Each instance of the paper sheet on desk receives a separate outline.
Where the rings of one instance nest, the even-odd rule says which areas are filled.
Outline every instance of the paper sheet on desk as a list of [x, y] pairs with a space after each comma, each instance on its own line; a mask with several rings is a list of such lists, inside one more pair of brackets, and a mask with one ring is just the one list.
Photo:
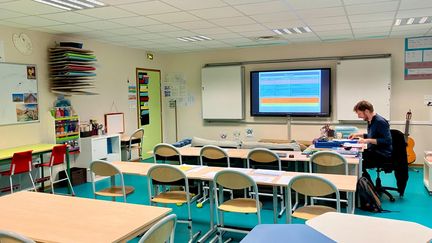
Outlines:
[[283, 174], [284, 173], [283, 171], [269, 170], [262, 169], [258, 169], [254, 171], [254, 174], [268, 175], [273, 176], [279, 176]]
[[363, 148], [364, 144], [360, 143], [345, 143], [344, 142], [343, 147], [361, 148]]
[[241, 172], [246, 173], [246, 174], [252, 171], [253, 171], [253, 169], [243, 168], [232, 167], [228, 168], [228, 169]]

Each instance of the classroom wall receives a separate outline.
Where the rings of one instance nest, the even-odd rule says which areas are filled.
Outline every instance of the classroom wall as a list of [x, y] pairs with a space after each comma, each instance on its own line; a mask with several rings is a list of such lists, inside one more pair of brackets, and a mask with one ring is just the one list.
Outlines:
[[[93, 50], [98, 60], [96, 66], [97, 75], [95, 80], [96, 88], [94, 90], [100, 95], [84, 96], [74, 96], [70, 98], [74, 108], [79, 115], [82, 122], [91, 119], [95, 119], [103, 124], [105, 113], [116, 111], [125, 112], [125, 127], [126, 133], [130, 133], [137, 128], [137, 119], [136, 108], [130, 110], [128, 100], [128, 80], [135, 84], [135, 69], [138, 67], [156, 69], [162, 69], [162, 55], [156, 55], [154, 60], [150, 61], [145, 58], [146, 51], [101, 43], [99, 42], [38, 32], [0, 26], [0, 40], [4, 41], [4, 46], [6, 62], [36, 64], [38, 73], [39, 113], [41, 122], [35, 123], [0, 126], [0, 149], [27, 144], [38, 143], [54, 143], [55, 133], [53, 126], [53, 120], [49, 114], [49, 110], [53, 105], [56, 96], [50, 92], [48, 74], [48, 48], [54, 46], [56, 41], [76, 41], [85, 43], [83, 48]], [[25, 32], [32, 39], [33, 53], [28, 56], [19, 53], [14, 47], [12, 40], [12, 34]]]
[[[414, 114], [411, 127], [411, 135], [416, 141], [415, 150], [420, 164], [424, 150], [432, 150], [432, 140], [429, 135], [432, 131], [432, 114], [429, 108], [423, 104], [423, 96], [432, 94], [432, 80], [417, 80], [407, 81], [403, 80], [404, 50], [404, 39], [372, 40], [309, 44], [294, 44], [286, 46], [279, 46], [256, 48], [246, 48], [233, 50], [178, 54], [170, 55], [164, 65], [167, 72], [178, 73], [184, 76], [187, 82], [187, 89], [194, 102], [189, 105], [177, 106], [177, 130], [179, 139], [188, 137], [197, 136], [212, 139], [219, 139], [220, 133], [228, 133], [228, 139], [233, 139], [233, 131], [239, 131], [244, 139], [246, 128], [254, 128], [254, 139], [264, 138], [310, 140], [319, 136], [319, 128], [326, 122], [337, 122], [330, 118], [294, 118], [290, 121], [286, 118], [260, 118], [250, 117], [249, 88], [249, 71], [256, 70], [291, 68], [332, 67], [332, 88], [333, 92], [332, 103], [334, 112], [336, 106], [334, 93], [336, 82], [335, 61], [294, 62], [286, 63], [245, 65], [245, 102], [246, 120], [239, 122], [204, 122], [201, 118], [201, 67], [208, 63], [219, 63], [258, 60], [300, 58], [328, 56], [356, 55], [390, 53], [392, 57], [392, 69], [391, 114], [392, 128], [404, 130], [405, 114], [410, 108]], [[164, 102], [165, 109], [164, 118], [165, 123], [172, 125], [175, 121], [175, 110], [167, 106], [167, 98]], [[166, 141], [171, 142], [175, 140], [173, 130], [175, 126], [165, 126]], [[359, 127], [365, 129], [364, 123], [358, 123]]]

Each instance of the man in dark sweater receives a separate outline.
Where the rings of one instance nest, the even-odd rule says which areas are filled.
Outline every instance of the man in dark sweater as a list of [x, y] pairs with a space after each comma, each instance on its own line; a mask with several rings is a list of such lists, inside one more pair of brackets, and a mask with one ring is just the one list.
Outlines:
[[381, 116], [375, 113], [373, 106], [370, 102], [364, 100], [359, 102], [355, 105], [353, 110], [357, 113], [358, 117], [368, 122], [367, 130], [367, 134], [359, 133], [351, 134], [349, 138], [359, 138], [359, 143], [364, 143], [368, 145], [368, 147], [363, 153], [363, 172], [364, 176], [369, 176], [366, 171], [366, 169], [371, 168], [375, 168], [381, 163], [390, 159], [392, 151], [392, 139], [390, 131], [390, 126], [387, 120]]

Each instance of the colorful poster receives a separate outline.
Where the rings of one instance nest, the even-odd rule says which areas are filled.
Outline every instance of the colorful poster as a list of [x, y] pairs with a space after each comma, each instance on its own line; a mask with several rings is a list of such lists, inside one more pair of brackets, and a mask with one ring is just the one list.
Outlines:
[[432, 79], [432, 36], [425, 37], [414, 37], [405, 39], [405, 68], [404, 72], [405, 80]]
[[140, 71], [139, 70], [137, 74], [138, 80], [138, 93], [137, 91], [138, 96], [137, 98], [139, 103], [138, 107], [140, 116], [140, 124], [141, 126], [149, 124], [150, 119], [149, 118], [149, 108], [148, 103], [149, 99], [150, 99], [148, 90], [149, 78], [145, 72]]

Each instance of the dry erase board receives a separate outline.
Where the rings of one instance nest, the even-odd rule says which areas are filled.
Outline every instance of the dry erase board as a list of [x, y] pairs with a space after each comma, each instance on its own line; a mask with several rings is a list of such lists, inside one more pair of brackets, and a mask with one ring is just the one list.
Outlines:
[[105, 114], [105, 125], [107, 134], [114, 134], [123, 133], [124, 131], [124, 113], [119, 113], [111, 113]]
[[0, 63], [0, 125], [34, 122], [39, 122], [38, 101], [37, 69], [35, 64], [29, 64]]
[[337, 66], [336, 85], [336, 94], [337, 120], [359, 120], [358, 116], [353, 112], [353, 108], [356, 103], [361, 100], [366, 100], [371, 102], [374, 106], [374, 110], [385, 118], [389, 120], [390, 118], [391, 70], [391, 58], [377, 58], [375, 59], [369, 59], [347, 60], [340, 61]]
[[202, 115], [203, 119], [244, 119], [244, 100], [243, 96], [244, 80], [244, 70], [242, 66], [225, 66], [223, 67], [210, 67], [202, 68]]

